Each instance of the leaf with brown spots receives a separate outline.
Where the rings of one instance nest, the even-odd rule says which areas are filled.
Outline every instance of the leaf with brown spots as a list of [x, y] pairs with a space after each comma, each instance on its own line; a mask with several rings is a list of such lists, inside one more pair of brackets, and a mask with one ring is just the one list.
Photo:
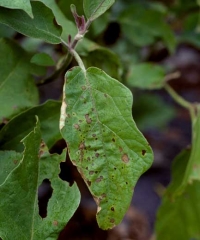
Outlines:
[[[76, 165], [93, 196], [98, 206], [97, 219], [99, 226], [103, 229], [109, 229], [120, 223], [124, 216], [128, 208], [132, 198], [133, 190], [138, 179], [150, 166], [152, 162], [152, 152], [146, 140], [136, 126], [132, 118], [132, 94], [127, 88], [101, 70], [96, 68], [89, 68], [85, 73], [79, 66], [66, 73], [66, 80], [64, 90], [63, 99], [62, 116], [65, 116], [64, 125], [62, 118], [60, 129], [62, 134], [68, 145], [70, 158], [73, 159], [73, 164]], [[75, 124], [79, 124], [79, 130], [73, 127]], [[87, 87], [83, 90], [82, 85]], [[145, 151], [144, 156], [141, 151]]]

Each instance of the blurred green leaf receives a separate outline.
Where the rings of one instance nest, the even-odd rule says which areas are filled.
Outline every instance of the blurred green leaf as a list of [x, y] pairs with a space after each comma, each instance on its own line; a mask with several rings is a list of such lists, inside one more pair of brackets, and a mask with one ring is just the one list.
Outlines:
[[170, 52], [174, 52], [176, 43], [175, 41], [175, 37], [169, 25], [165, 21], [165, 14], [161, 11], [151, 8], [147, 8], [140, 4], [130, 4], [121, 14], [119, 19], [122, 29], [123, 34], [134, 44], [141, 47], [152, 44], [159, 38], [163, 40]]
[[78, 169], [91, 192], [98, 206], [97, 215], [97, 219], [99, 226], [103, 229], [108, 229], [113, 227], [121, 222], [131, 202], [134, 187], [138, 179], [150, 166], [152, 162], [152, 152], [146, 140], [137, 128], [132, 118], [132, 95], [129, 89], [111, 77], [101, 70], [93, 67], [87, 69], [85, 73], [80, 67], [75, 67], [66, 73], [66, 77], [63, 101], [61, 109], [61, 115], [60, 124], [61, 132], [68, 145], [70, 158], [72, 162]]
[[115, 0], [92, 0], [94, 1], [87, 0], [83, 0], [83, 6], [86, 17], [92, 21], [99, 17], [101, 15], [105, 12], [114, 4]]
[[34, 1], [32, 2], [31, 3], [34, 17], [33, 19], [21, 10], [13, 10], [4, 8], [0, 8], [0, 23], [2, 23], [25, 35], [30, 37], [42, 39], [47, 42], [54, 44], [57, 44], [61, 42], [60, 38], [62, 29], [54, 20], [54, 16], [51, 10], [48, 8], [42, 3], [38, 1]]
[[32, 8], [31, 7], [30, 0], [1, 0], [0, 2], [0, 6], [5, 8], [16, 9], [20, 9], [26, 12], [29, 16], [33, 18]]
[[163, 198], [161, 206], [158, 212], [156, 224], [156, 236], [158, 240], [165, 240], [178, 239], [184, 240], [193, 239], [197, 240], [200, 239], [200, 230], [199, 226], [200, 216], [200, 181], [195, 180], [191, 183], [188, 183], [183, 192], [175, 198], [173, 196], [176, 191], [179, 187], [182, 182], [190, 156], [190, 150], [185, 150], [179, 154], [174, 161], [172, 172], [172, 181], [165, 194]]
[[36, 53], [31, 59], [31, 63], [33, 63], [37, 65], [46, 66], [54, 66], [55, 64], [54, 60], [51, 57], [51, 56], [46, 53], [42, 52], [40, 53]]
[[[70, 188], [68, 183], [62, 181], [58, 176], [60, 172], [59, 165], [61, 161], [65, 160], [66, 150], [60, 155], [55, 154], [51, 156], [47, 151], [43, 142], [40, 149], [41, 137], [39, 123], [36, 123], [36, 128], [25, 137], [23, 141], [25, 147], [22, 158], [17, 166], [9, 173], [4, 182], [0, 186], [0, 219], [4, 219], [0, 223], [0, 237], [4, 240], [8, 240], [17, 238], [21, 240], [33, 239], [37, 240], [52, 239], [56, 240], [60, 232], [74, 213], [78, 206], [80, 201], [80, 194], [76, 184], [71, 187]], [[37, 192], [39, 186], [44, 179], [49, 179], [53, 190], [53, 194], [48, 203], [47, 212], [47, 216], [42, 219], [39, 215]], [[16, 157], [9, 153], [7, 160], [15, 161]], [[11, 232], [10, 226], [12, 226], [12, 230]], [[3, 163], [7, 164], [5, 160]]]
[[149, 63], [142, 63], [140, 64], [132, 65], [128, 73], [127, 80], [127, 84], [132, 87], [137, 87], [143, 89], [155, 89], [162, 88], [164, 81], [164, 80], [166, 73], [163, 67], [160, 66], [155, 64]]
[[162, 98], [154, 94], [146, 93], [142, 93], [139, 97], [135, 97], [135, 98], [133, 106], [133, 116], [136, 123], [139, 129], [143, 131], [152, 128], [160, 129], [166, 126], [167, 123], [171, 120], [172, 120], [175, 115], [175, 111], [173, 107], [169, 105], [166, 104], [162, 99]]
[[32, 78], [30, 72], [30, 57], [28, 53], [23, 50], [20, 46], [10, 40], [6, 39], [0, 39], [0, 55], [3, 56], [0, 60], [0, 77], [1, 75], [0, 82], [0, 104], [1, 108], [0, 115], [0, 122], [3, 122], [28, 108], [32, 107], [38, 103], [38, 91]]
[[5, 26], [5, 25], [0, 23], [0, 38], [6, 38], [4, 37], [8, 38], [12, 38], [15, 33], [15, 31], [7, 26]]
[[35, 122], [35, 116], [37, 115], [41, 123], [41, 131], [42, 137], [49, 148], [51, 148], [61, 137], [58, 124], [60, 116], [60, 111], [61, 103], [57, 101], [50, 100], [45, 103], [41, 105], [32, 108], [18, 115], [10, 121], [1, 129], [0, 134], [0, 149], [5, 150], [10, 150], [23, 151], [23, 144], [19, 141], [23, 138], [30, 132]]
[[120, 61], [117, 55], [110, 51], [109, 49], [101, 47], [89, 52], [86, 57], [84, 57], [82, 58], [84, 63], [87, 68], [92, 66], [100, 68], [112, 77], [117, 79], [120, 80], [120, 70], [121, 64], [120, 66]]

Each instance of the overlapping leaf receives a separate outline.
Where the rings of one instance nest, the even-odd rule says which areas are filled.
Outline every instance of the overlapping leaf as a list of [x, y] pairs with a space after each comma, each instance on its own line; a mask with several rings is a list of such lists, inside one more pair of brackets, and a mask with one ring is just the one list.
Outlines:
[[31, 108], [15, 117], [7, 124], [1, 129], [0, 134], [0, 149], [5, 150], [10, 150], [23, 151], [23, 144], [19, 141], [23, 138], [30, 132], [35, 123], [35, 116], [38, 115], [41, 125], [41, 129], [42, 137], [49, 148], [51, 148], [56, 141], [62, 138], [60, 134], [59, 127], [60, 107], [61, 106], [60, 102], [50, 100], [45, 103], [39, 106]]
[[76, 67], [67, 72], [64, 93], [64, 98], [62, 106], [61, 115], [60, 126], [62, 134], [68, 145], [70, 157], [73, 163], [78, 169], [89, 188], [98, 206], [97, 220], [101, 228], [106, 229], [111, 228], [118, 224], [122, 219], [127, 210], [131, 200], [135, 185], [140, 175], [148, 169], [152, 162], [152, 152], [147, 142], [137, 128], [131, 116], [132, 98], [132, 94], [127, 88], [117, 81], [109, 76], [101, 70], [96, 68], [90, 68], [85, 72], [78, 67]]
[[0, 6], [3, 7], [13, 9], [21, 9], [25, 11], [25, 12], [29, 14], [30, 17], [33, 17], [30, 1], [31, 0], [1, 0], [0, 2]]
[[2, 23], [25, 35], [30, 37], [42, 39], [47, 42], [54, 44], [57, 44], [61, 42], [60, 35], [61, 37], [62, 28], [56, 22], [54, 18], [54, 16], [51, 10], [42, 3], [38, 1], [33, 1], [35, 2], [31, 2], [33, 13], [34, 18], [33, 19], [27, 15], [24, 11], [20, 10], [13, 10], [4, 8], [0, 8], [0, 23]]
[[[22, 240], [33, 239], [31, 240], [57, 239], [60, 232], [71, 217], [78, 206], [80, 199], [80, 195], [76, 183], [71, 187], [66, 183], [59, 179], [58, 175], [60, 171], [59, 166], [61, 161], [65, 160], [66, 151], [59, 155], [55, 154], [51, 156], [47, 151], [43, 142], [40, 149], [41, 135], [38, 122], [36, 127], [23, 141], [25, 148], [21, 161], [16, 163], [17, 167], [10, 166], [11, 171], [7, 176], [5, 181], [0, 186], [0, 237], [4, 240], [8, 240], [17, 238]], [[47, 213], [47, 217], [43, 219], [39, 216], [37, 193], [38, 186], [41, 184], [44, 179], [49, 179], [53, 190], [53, 194], [48, 204]], [[7, 161], [11, 160], [12, 162], [19, 159], [19, 155], [12, 152], [8, 152]], [[1, 164], [3, 165], [7, 165], [5, 156]]]
[[31, 107], [38, 103], [38, 92], [30, 73], [30, 56], [20, 47], [15, 43], [10, 40], [6, 39], [0, 39], [0, 55], [2, 56], [0, 60], [0, 74], [1, 78], [0, 79], [0, 104], [1, 108], [0, 115], [0, 122], [3, 122], [29, 107]]

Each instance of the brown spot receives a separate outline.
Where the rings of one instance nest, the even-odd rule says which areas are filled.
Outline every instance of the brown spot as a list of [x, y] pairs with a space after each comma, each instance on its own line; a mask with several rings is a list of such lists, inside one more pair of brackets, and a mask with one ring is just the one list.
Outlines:
[[87, 160], [90, 161], [90, 157], [87, 157]]
[[111, 220], [110, 218], [110, 222], [113, 223], [116, 221], [112, 218]]
[[112, 138], [112, 141], [115, 142], [115, 140], [116, 139]]
[[81, 142], [79, 146], [80, 151], [81, 150], [85, 149], [85, 144]]
[[101, 176], [95, 180], [97, 181], [95, 182], [101, 182], [103, 178], [103, 176]]
[[123, 154], [122, 158], [121, 158], [124, 163], [128, 163], [129, 161], [128, 155], [127, 154]]
[[18, 160], [14, 160], [13, 163], [16, 165], [18, 162]]
[[74, 128], [76, 129], [80, 129], [80, 126], [78, 124], [74, 124]]
[[121, 147], [119, 147], [119, 151], [122, 152], [123, 150], [123, 148]]
[[116, 167], [113, 169], [116, 170]]
[[107, 197], [106, 196], [106, 194], [104, 193], [100, 196], [103, 198]]
[[88, 187], [89, 186], [91, 186], [91, 181], [87, 180]]
[[82, 86], [82, 88], [81, 86], [82, 90], [86, 90], [86, 86]]
[[107, 94], [105, 94], [104, 95], [107, 99]]
[[58, 221], [54, 220], [53, 223], [54, 226], [58, 226]]
[[92, 134], [93, 137], [96, 137], [96, 134]]
[[142, 155], [144, 156], [146, 154], [146, 150], [142, 150]]
[[92, 111], [94, 111], [94, 108], [91, 108]]
[[90, 124], [92, 121], [90, 117], [89, 119], [89, 114], [86, 114], [85, 117], [87, 123]]
[[96, 153], [95, 156], [98, 157], [99, 157], [99, 153]]
[[114, 211], [115, 210], [114, 207], [111, 207], [111, 211]]
[[82, 121], [83, 120], [79, 120], [80, 124]]
[[90, 171], [89, 174], [92, 175], [96, 172], [93, 171]]

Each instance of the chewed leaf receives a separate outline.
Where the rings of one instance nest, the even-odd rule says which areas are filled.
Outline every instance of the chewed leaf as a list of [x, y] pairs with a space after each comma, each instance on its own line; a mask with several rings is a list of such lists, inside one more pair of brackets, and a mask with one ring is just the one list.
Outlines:
[[136, 182], [143, 172], [149, 168], [152, 162], [152, 152], [146, 140], [137, 128], [132, 118], [131, 112], [132, 104], [132, 94], [127, 88], [101, 70], [93, 67], [84, 72], [79, 67], [75, 67], [66, 73], [66, 81], [64, 89], [64, 98], [61, 111], [61, 117], [60, 124], [61, 132], [67, 143], [71, 160], [77, 167], [79, 171], [91, 192], [98, 206], [97, 220], [99, 225], [102, 229], [106, 229], [111, 228], [120, 223], [129, 206]]

